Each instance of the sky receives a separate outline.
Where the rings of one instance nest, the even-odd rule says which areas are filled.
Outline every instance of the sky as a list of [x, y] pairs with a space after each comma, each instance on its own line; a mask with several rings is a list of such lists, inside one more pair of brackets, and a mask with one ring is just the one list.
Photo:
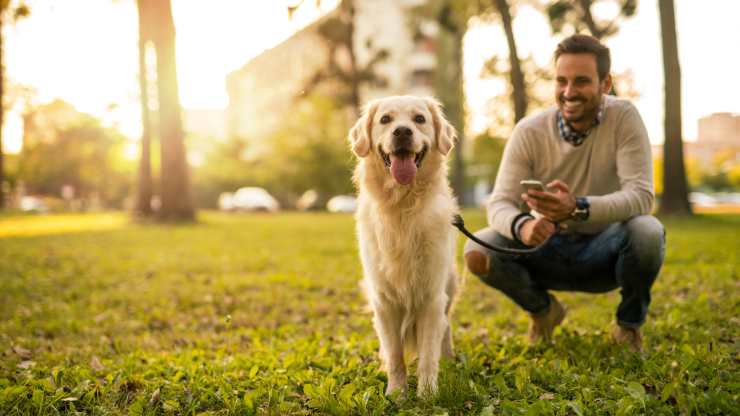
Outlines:
[[[30, 86], [36, 90], [36, 104], [60, 98], [120, 129], [133, 140], [139, 137], [138, 70], [138, 20], [134, 0], [25, 0], [31, 6], [31, 16], [5, 28], [5, 63], [9, 83]], [[172, 0], [177, 36], [178, 74], [182, 106], [186, 108], [225, 108], [228, 102], [225, 86], [226, 75], [266, 49], [276, 45], [337, 4], [338, 0], [322, 0], [322, 9], [316, 9], [314, 0], [307, 0], [291, 21], [285, 8], [296, 0], [212, 0], [207, 3], [190, 0]], [[682, 82], [684, 135], [687, 140], [695, 140], [698, 118], [716, 112], [740, 113], [740, 83], [735, 79], [740, 72], [740, 54], [735, 52], [740, 40], [740, 25], [735, 24], [740, 12], [740, 0], [675, 0]], [[615, 72], [632, 71], [639, 96], [634, 102], [642, 115], [653, 143], [662, 143], [663, 75], [657, 0], [640, 0], [637, 16], [623, 22], [617, 35], [606, 41], [612, 52], [612, 67]], [[506, 55], [507, 47], [500, 25], [474, 25], [465, 38], [465, 73], [469, 107], [472, 113], [474, 130], [482, 129], [486, 122], [481, 111], [486, 100], [502, 92], [500, 83], [478, 79], [483, 61], [495, 53]], [[548, 65], [559, 38], [552, 36], [544, 16], [528, 7], [519, 7], [513, 23], [520, 57], [532, 56], [542, 65]], [[20, 147], [21, 125], [17, 106], [7, 114], [4, 136], [5, 151], [18, 152]], [[608, 6], [596, 12], [608, 15], [611, 11]]]

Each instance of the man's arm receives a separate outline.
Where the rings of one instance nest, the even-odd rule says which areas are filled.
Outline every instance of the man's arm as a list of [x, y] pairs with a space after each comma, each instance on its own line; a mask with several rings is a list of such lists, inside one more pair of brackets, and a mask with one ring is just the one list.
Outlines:
[[519, 182], [524, 178], [531, 178], [532, 170], [531, 162], [527, 154], [524, 141], [525, 129], [518, 125], [514, 130], [511, 137], [506, 144], [503, 156], [498, 172], [493, 192], [487, 203], [487, 217], [489, 225], [500, 234], [510, 239], [517, 240], [512, 228], [518, 218], [525, 214], [519, 208], [519, 196], [521, 192], [521, 186]]
[[589, 221], [600, 222], [615, 222], [625, 220], [633, 216], [649, 214], [652, 210], [654, 202], [653, 171], [650, 142], [643, 121], [634, 105], [630, 104], [615, 133], [618, 146], [616, 156], [617, 172], [620, 182], [620, 190], [603, 196], [588, 196], [590, 207]]

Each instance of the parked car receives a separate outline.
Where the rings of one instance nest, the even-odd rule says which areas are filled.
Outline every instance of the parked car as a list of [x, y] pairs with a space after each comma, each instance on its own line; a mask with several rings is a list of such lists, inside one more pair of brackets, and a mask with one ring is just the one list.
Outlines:
[[353, 213], [357, 208], [357, 201], [355, 197], [350, 195], [339, 195], [331, 198], [327, 203], [327, 210], [331, 212], [340, 213]]
[[47, 204], [40, 198], [35, 196], [24, 196], [20, 198], [19, 205], [20, 210], [24, 212], [30, 212], [45, 213], [49, 212], [49, 208]]
[[278, 201], [263, 188], [255, 187], [243, 187], [236, 191], [230, 199], [227, 195], [222, 194], [223, 198], [219, 197], [219, 205], [229, 207], [231, 211], [260, 211], [275, 212], [280, 209], [280, 205]]
[[699, 206], [708, 207], [714, 206], [718, 203], [717, 199], [713, 196], [705, 193], [699, 192], [690, 192], [689, 197], [691, 204]]

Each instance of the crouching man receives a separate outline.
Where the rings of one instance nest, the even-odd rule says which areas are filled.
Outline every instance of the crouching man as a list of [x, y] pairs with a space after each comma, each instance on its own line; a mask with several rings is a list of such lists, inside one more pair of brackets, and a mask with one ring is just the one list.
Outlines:
[[[662, 224], [650, 214], [654, 203], [651, 150], [647, 133], [639, 113], [629, 101], [607, 95], [611, 85], [609, 49], [590, 35], [574, 35], [562, 40], [555, 52], [555, 107], [519, 121], [506, 145], [493, 193], [487, 205], [488, 227], [476, 233], [478, 238], [497, 245], [519, 248], [537, 246], [548, 240], [536, 254], [521, 257], [494, 253], [471, 241], [465, 245], [465, 261], [468, 269], [488, 285], [502, 292], [531, 315], [529, 338], [531, 342], [550, 340], [553, 330], [565, 318], [565, 309], [549, 291], [574, 291], [601, 293], [620, 288], [622, 298], [616, 312], [616, 324], [612, 333], [614, 339], [636, 351], [642, 351], [641, 326], [645, 321], [651, 299], [651, 288], [663, 263], [665, 242], [665, 233]], [[520, 180], [537, 179], [547, 186], [545, 192], [533, 190], [523, 191]], [[556, 234], [556, 224], [562, 225]]]

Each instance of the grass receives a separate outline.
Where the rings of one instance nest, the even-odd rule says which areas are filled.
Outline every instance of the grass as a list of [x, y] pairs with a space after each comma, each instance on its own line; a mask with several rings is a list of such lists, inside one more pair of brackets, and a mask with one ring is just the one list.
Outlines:
[[[590, 415], [613, 414], [740, 414], [740, 289], [738, 249], [739, 215], [703, 215], [691, 220], [666, 220], [668, 235], [667, 259], [653, 291], [653, 303], [644, 332], [648, 351], [642, 358], [611, 344], [607, 335], [619, 298], [618, 293], [593, 295], [566, 293], [559, 296], [571, 310], [552, 347], [528, 347], [524, 339], [528, 318], [506, 298], [469, 276], [453, 316], [456, 358], [442, 365], [439, 395], [422, 400], [415, 398], [415, 377], [407, 397], [384, 397], [385, 375], [378, 369], [377, 340], [357, 284], [361, 274], [351, 216], [323, 214], [231, 215], [204, 213], [196, 226], [131, 225], [122, 214], [30, 216], [0, 216], [0, 414], [369, 414]], [[467, 212], [466, 221], [473, 230], [485, 222], [480, 212]]]

